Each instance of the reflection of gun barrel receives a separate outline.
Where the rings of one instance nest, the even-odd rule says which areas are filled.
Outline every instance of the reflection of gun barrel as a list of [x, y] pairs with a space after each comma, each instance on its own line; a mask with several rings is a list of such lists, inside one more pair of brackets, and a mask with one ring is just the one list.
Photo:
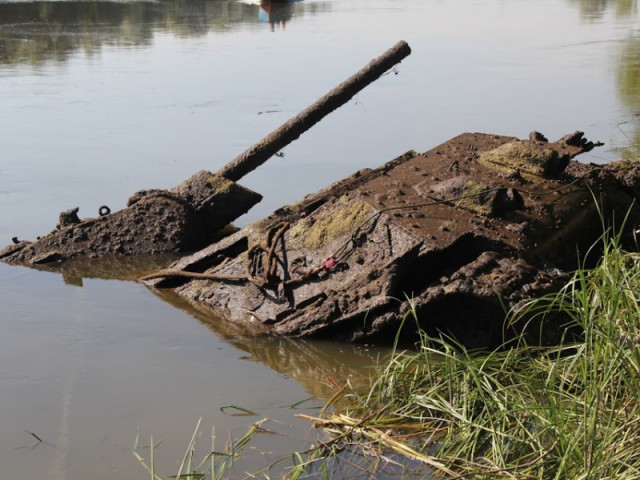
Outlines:
[[236, 181], [260, 166], [281, 149], [288, 145], [330, 113], [349, 101], [355, 95], [390, 69], [410, 54], [411, 50], [406, 42], [400, 41], [393, 47], [372, 61], [356, 73], [312, 104], [303, 111], [285, 123], [223, 167], [217, 174], [228, 179]]
[[89, 256], [93, 258], [102, 256], [185, 251], [197, 249], [211, 242], [216, 232], [236, 219], [261, 200], [262, 196], [235, 183], [239, 179], [256, 168], [331, 112], [345, 103], [366, 86], [378, 78], [412, 52], [406, 42], [400, 42], [341, 84], [225, 166], [216, 175], [206, 171], [199, 172], [171, 190], [154, 190], [138, 192], [130, 198], [126, 208], [111, 214], [107, 207], [101, 207], [99, 218], [80, 220], [77, 216], [77, 208], [61, 214], [58, 229], [34, 242], [19, 242], [0, 251], [0, 260], [10, 263], [51, 263], [75, 257]]

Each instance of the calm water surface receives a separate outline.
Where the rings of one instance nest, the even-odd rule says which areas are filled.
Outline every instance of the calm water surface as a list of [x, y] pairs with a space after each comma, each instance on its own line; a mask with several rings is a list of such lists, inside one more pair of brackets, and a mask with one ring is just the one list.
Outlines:
[[[134, 2], [0, 2], [0, 245], [8, 244], [13, 236], [28, 240], [55, 227], [59, 212], [79, 205], [81, 216], [95, 216], [100, 205], [121, 208], [132, 193], [143, 188], [172, 187], [201, 168], [215, 170], [400, 39], [408, 40], [414, 51], [402, 64], [310, 131], [240, 183], [264, 194], [265, 200], [237, 223], [242, 225], [362, 167], [376, 166], [409, 149], [426, 150], [465, 130], [525, 137], [535, 129], [554, 139], [577, 129], [608, 145], [583, 159], [598, 163], [637, 153], [640, 142], [640, 19], [636, 0], [366, 0], [305, 0], [280, 8], [225, 0]], [[114, 265], [102, 265], [90, 272], [80, 264], [62, 274], [0, 265], [0, 478], [81, 479], [148, 478], [130, 452], [138, 430], [145, 445], [153, 433], [160, 472], [173, 474], [198, 418], [203, 417], [205, 443], [213, 424], [220, 439], [241, 435], [250, 423], [268, 416], [271, 428], [282, 434], [259, 437], [240, 471], [261, 468], [283, 452], [301, 448], [309, 437], [309, 425], [294, 418], [296, 412], [316, 413], [321, 400], [311, 400], [292, 410], [288, 406], [310, 397], [325, 398], [335, 383], [364, 382], [379, 350], [326, 343], [250, 338], [173, 296], [158, 297], [141, 286], [123, 281], [102, 279]], [[225, 405], [237, 405], [257, 413], [251, 417], [231, 416]], [[137, 267], [127, 262], [115, 266], [121, 279], [133, 276]], [[37, 441], [26, 430], [46, 441], [31, 449]]]

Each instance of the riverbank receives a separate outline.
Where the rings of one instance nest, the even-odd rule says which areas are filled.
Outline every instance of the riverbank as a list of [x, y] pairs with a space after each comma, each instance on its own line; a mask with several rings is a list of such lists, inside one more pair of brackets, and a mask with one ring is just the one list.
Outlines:
[[[360, 444], [370, 450], [374, 444], [381, 456], [390, 451], [405, 456], [448, 478], [637, 478], [640, 472], [640, 406], [637, 401], [640, 388], [640, 254], [622, 251], [617, 237], [605, 239], [603, 257], [593, 270], [579, 270], [559, 293], [532, 301], [510, 314], [512, 323], [553, 316], [563, 317], [566, 332], [580, 331], [577, 341], [568, 334], [559, 346], [541, 348], [528, 345], [523, 339], [487, 354], [471, 351], [446, 339], [423, 338], [418, 352], [399, 352], [377, 372], [372, 388], [368, 392], [348, 391], [341, 398], [350, 405], [315, 421], [332, 436], [334, 444], [323, 453], [333, 452], [337, 445]], [[326, 461], [326, 456], [316, 451], [317, 461]], [[407, 315], [407, 323], [416, 320]]]
[[[315, 445], [274, 462], [259, 473], [266, 478], [283, 475], [288, 479], [311, 478], [538, 478], [637, 478], [640, 473], [640, 346], [640, 253], [624, 251], [620, 246], [620, 237], [604, 236], [602, 258], [594, 269], [578, 269], [560, 292], [533, 300], [510, 311], [509, 322], [528, 322], [560, 317], [566, 334], [559, 345], [543, 347], [528, 344], [524, 336], [512, 340], [495, 351], [473, 351], [449, 338], [432, 338], [423, 333], [417, 350], [396, 351], [373, 372], [370, 388], [344, 383], [317, 416], [298, 415], [314, 423], [321, 433]], [[199, 478], [233, 478], [233, 461], [244, 455], [243, 450], [257, 433], [273, 433], [263, 427], [265, 419], [256, 423], [239, 440], [227, 444], [226, 451], [205, 457], [212, 461], [195, 471]], [[418, 322], [415, 310], [406, 315], [405, 322]], [[186, 451], [193, 453], [193, 442]]]

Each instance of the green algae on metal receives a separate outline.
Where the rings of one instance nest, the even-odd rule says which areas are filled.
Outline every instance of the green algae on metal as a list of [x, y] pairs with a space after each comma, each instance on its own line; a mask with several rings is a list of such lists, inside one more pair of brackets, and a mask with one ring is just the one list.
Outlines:
[[548, 178], [554, 176], [564, 168], [568, 162], [568, 158], [565, 160], [563, 156], [559, 154], [557, 150], [542, 145], [525, 142], [516, 141], [505, 144], [493, 150], [481, 154], [478, 162], [484, 166], [498, 170], [508, 174], [514, 174], [519, 173], [526, 179], [530, 181], [535, 181], [535, 177], [539, 177]]
[[347, 196], [343, 196], [336, 203], [334, 207], [325, 215], [320, 215], [302, 220], [291, 229], [289, 239], [291, 247], [295, 249], [302, 248], [310, 250], [316, 250], [328, 244], [335, 239], [354, 232], [373, 212], [372, 207], [365, 203], [351, 199]]

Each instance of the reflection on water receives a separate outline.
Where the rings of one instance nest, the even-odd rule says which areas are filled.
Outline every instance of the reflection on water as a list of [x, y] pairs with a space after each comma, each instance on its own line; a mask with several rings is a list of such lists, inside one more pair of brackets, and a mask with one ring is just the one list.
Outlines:
[[273, 30], [274, 32], [277, 25], [279, 29], [284, 30], [286, 23], [293, 17], [293, 5], [288, 3], [278, 3], [267, 0], [261, 0], [259, 4], [260, 8], [259, 16], [259, 20], [270, 24], [272, 32]]
[[170, 291], [164, 290], [152, 290], [158, 297], [175, 307], [184, 311], [199, 321], [217, 335], [235, 347], [248, 353], [246, 359], [264, 364], [278, 373], [285, 374], [303, 385], [312, 396], [326, 399], [347, 381], [354, 387], [361, 390], [369, 383], [368, 368], [376, 364], [379, 356], [390, 354], [391, 350], [377, 348], [371, 352], [367, 346], [359, 346], [333, 342], [270, 337], [266, 335], [256, 335], [256, 330], [222, 319], [211, 309], [205, 305], [192, 302]]
[[[42, 271], [61, 274], [66, 285], [82, 287], [85, 279], [119, 280], [124, 281], [133, 281], [162, 269], [166, 268], [178, 259], [187, 254], [187, 252], [181, 253], [168, 253], [130, 256], [126, 257], [116, 256], [108, 256], [97, 258], [77, 258], [61, 262], [55, 262], [36, 265], [26, 264], [22, 266]], [[235, 225], [230, 224], [223, 228], [212, 238], [212, 242], [219, 240], [239, 230]]]
[[[367, 362], [368, 352], [327, 344], [326, 354], [320, 344], [258, 340], [254, 347], [232, 330], [219, 330], [222, 336], [150, 294], [144, 287], [129, 283], [87, 280], [82, 289], [65, 287], [57, 276], [0, 264], [1, 341], [0, 356], [0, 478], [45, 478], [55, 480], [87, 478], [101, 480], [149, 478], [130, 454], [138, 427], [144, 446], [150, 433], [162, 444], [155, 459], [161, 472], [174, 473], [197, 419], [203, 416], [203, 426], [215, 425], [223, 443], [231, 431], [236, 439], [253, 422], [268, 416], [279, 435], [256, 439], [257, 451], [249, 450], [242, 469], [253, 472], [306, 442], [310, 425], [293, 417], [295, 413], [315, 414], [321, 401], [307, 399], [312, 395], [329, 393], [332, 385], [368, 376], [368, 370], [357, 365]], [[256, 417], [237, 417], [220, 409], [228, 405], [238, 405], [257, 413]], [[32, 431], [47, 443], [31, 449], [35, 442], [24, 430]], [[203, 438], [201, 448], [206, 449], [209, 442]], [[302, 386], [291, 378], [304, 379]], [[271, 368], [280, 362], [284, 365], [275, 370]], [[269, 452], [270, 458], [259, 452]]]
[[61, 263], [53, 263], [38, 265], [24, 265], [42, 271], [61, 274], [66, 285], [82, 287], [85, 279], [123, 280], [134, 281], [139, 278], [165, 268], [178, 259], [179, 255], [171, 253], [158, 255], [142, 255], [131, 257], [104, 257], [95, 259], [87, 258], [74, 259]]
[[615, 6], [615, 12], [618, 17], [625, 17], [637, 14], [637, 0], [570, 0], [570, 2], [579, 5], [582, 18], [594, 20], [601, 18]]
[[629, 110], [629, 119], [621, 123], [620, 128], [625, 131], [629, 141], [629, 146], [623, 150], [624, 156], [630, 159], [640, 160], [640, 35], [636, 34], [628, 38], [625, 42], [621, 52], [617, 69], [617, 84], [620, 97]]
[[181, 37], [206, 35], [211, 32], [222, 33], [244, 24], [270, 23], [273, 30], [276, 25], [281, 28], [295, 16], [325, 12], [331, 8], [329, 2], [315, 2], [309, 5], [296, 2], [274, 2], [267, 0], [252, 2], [241, 2], [234, 0], [160, 0], [156, 2], [131, 2], [81, 1], [0, 3], [0, 63], [24, 63], [37, 64], [47, 60], [62, 61], [79, 49], [88, 55], [98, 52], [103, 45], [132, 46], [143, 46], [152, 43], [155, 32], [167, 32]]
[[[223, 319], [212, 309], [205, 304], [195, 302], [180, 296], [171, 290], [149, 289], [158, 297], [175, 308], [183, 311], [200, 322], [217, 336], [236, 348], [249, 354], [243, 359], [261, 363], [279, 373], [284, 374], [296, 380], [314, 397], [323, 398], [330, 396], [348, 380], [355, 388], [363, 388], [369, 383], [368, 368], [375, 364], [381, 355], [390, 354], [391, 349], [377, 347], [371, 351], [368, 346], [346, 344], [335, 342], [268, 337], [268, 331], [256, 329], [254, 325], [245, 325]], [[59, 264], [54, 263], [34, 266], [28, 266], [44, 272], [60, 273], [66, 285], [84, 287], [84, 280], [102, 279], [132, 281], [166, 267], [179, 257], [175, 254], [149, 256], [88, 258], [75, 259]]]
[[[375, 364], [378, 356], [390, 353], [390, 349], [376, 348], [374, 353], [366, 346], [358, 346], [339, 343], [272, 337], [250, 325], [244, 325], [223, 319], [207, 305], [191, 301], [170, 290], [149, 289], [159, 298], [176, 308], [180, 309], [203, 324], [217, 336], [237, 348], [248, 353], [245, 359], [261, 363], [279, 373], [287, 375], [302, 384], [313, 397], [326, 398], [334, 393], [336, 386], [341, 386], [348, 380], [355, 388], [367, 386], [369, 377], [367, 368]], [[61, 274], [65, 285], [83, 287], [85, 280], [99, 279], [133, 281], [143, 276], [165, 268], [179, 257], [176, 253], [150, 256], [87, 258], [73, 259], [67, 262], [28, 266], [40, 271]]]
[[[617, 122], [617, 126], [628, 141], [627, 145], [616, 149], [624, 159], [640, 159], [640, 35], [637, 31], [633, 31], [621, 41], [622, 45], [614, 57], [615, 64], [617, 89], [621, 100], [627, 109], [627, 118], [623, 118]], [[570, 3], [577, 5], [580, 9], [581, 18], [588, 21], [599, 22], [607, 15], [613, 13], [620, 22], [637, 19], [638, 13], [638, 0], [569, 0]]]

